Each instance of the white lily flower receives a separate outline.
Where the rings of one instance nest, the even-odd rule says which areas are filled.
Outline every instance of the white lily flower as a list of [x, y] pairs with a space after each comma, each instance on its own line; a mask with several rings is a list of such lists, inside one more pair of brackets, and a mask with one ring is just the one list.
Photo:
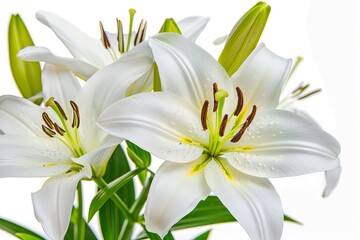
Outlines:
[[283, 211], [279, 196], [267, 178], [292, 176], [331, 169], [339, 165], [338, 155], [340, 151], [339, 143], [331, 136], [316, 126], [292, 113], [276, 109], [283, 84], [287, 78], [291, 62], [276, 55], [270, 51], [262, 44], [256, 48], [231, 79], [218, 62], [202, 49], [179, 35], [164, 33], [150, 39], [149, 43], [159, 70], [163, 92], [143, 93], [128, 97], [109, 107], [99, 118], [99, 125], [106, 131], [118, 137], [128, 139], [160, 158], [166, 160], [157, 171], [151, 187], [145, 211], [145, 221], [147, 229], [164, 237], [172, 226], [194, 208], [200, 200], [204, 199], [212, 192], [217, 196], [249, 234], [251, 239], [280, 239], [283, 223]]
[[[287, 94], [285, 92], [286, 86], [284, 86], [281, 94], [279, 103], [277, 108], [285, 110], [290, 111], [308, 120], [308, 121], [321, 128], [320, 124], [310, 115], [306, 112], [298, 108], [296, 105], [298, 102], [313, 96], [321, 91], [321, 89], [314, 89], [308, 91], [310, 84], [309, 83], [305, 84], [302, 81], [299, 86]], [[324, 197], [328, 197], [333, 191], [337, 185], [340, 179], [341, 171], [341, 165], [335, 168], [328, 171], [325, 171], [325, 175], [326, 185], [322, 195]], [[302, 57], [298, 57], [296, 63], [291, 71], [292, 74], [296, 69], [299, 64], [302, 60]], [[286, 82], [287, 84], [291, 79], [291, 73]]]
[[[126, 46], [128, 35], [123, 34], [123, 27], [121, 21], [117, 19], [118, 33], [114, 34], [106, 32], [100, 22], [100, 28], [102, 36], [102, 40], [94, 39], [66, 20], [52, 13], [43, 11], [36, 12], [37, 19], [51, 29], [64, 44], [68, 49], [74, 58], [65, 58], [54, 55], [49, 49], [42, 47], [28, 47], [22, 50], [18, 53], [18, 57], [24, 60], [31, 61], [42, 61], [62, 66], [74, 72], [83, 79], [87, 79], [91, 76], [98, 70], [112, 63], [121, 57], [128, 50]], [[189, 17], [178, 22], [183, 35], [195, 41], [206, 25], [210, 18], [198, 17]], [[131, 43], [131, 47], [143, 41], [146, 33], [146, 22], [142, 21], [136, 35], [132, 34]]]
[[[0, 96], [0, 128], [4, 135], [0, 135], [0, 177], [50, 177], [39, 191], [32, 194], [32, 198], [36, 217], [50, 239], [63, 239], [69, 224], [72, 207], [78, 182], [82, 179], [88, 179], [103, 175], [108, 161], [115, 147], [120, 143], [122, 139], [110, 136], [96, 126], [95, 122], [99, 114], [112, 103], [124, 97], [126, 88], [135, 81], [145, 75], [153, 65], [153, 61], [144, 57], [138, 58], [139, 54], [135, 54], [127, 56], [98, 72], [81, 88], [74, 74], [58, 66], [46, 64], [42, 75], [44, 99], [48, 99], [45, 108], [40, 107], [25, 99], [13, 96]], [[123, 74], [114, 74], [118, 71]], [[134, 66], [129, 70], [130, 66]]]

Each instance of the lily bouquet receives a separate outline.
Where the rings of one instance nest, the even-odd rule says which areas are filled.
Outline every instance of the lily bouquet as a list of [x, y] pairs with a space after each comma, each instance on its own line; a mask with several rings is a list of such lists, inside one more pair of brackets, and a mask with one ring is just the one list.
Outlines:
[[[280, 199], [269, 179], [326, 171], [328, 184], [323, 195], [328, 196], [336, 184], [340, 172], [339, 161], [340, 145], [333, 137], [323, 130], [308, 116], [289, 109], [290, 103], [310, 97], [320, 90], [308, 91], [308, 85], [301, 85], [285, 97], [283, 90], [299, 62], [292, 67], [292, 60], [280, 57], [258, 42], [270, 12], [270, 6], [260, 1], [241, 17], [227, 36], [221, 55], [217, 60], [194, 42], [210, 19], [201, 17], [190, 17], [177, 22], [167, 18], [159, 31], [146, 38], [147, 23], [142, 20], [137, 31], [133, 31], [134, 10], [130, 9], [130, 22], [128, 32], [118, 18], [116, 34], [107, 32], [100, 21], [101, 40], [93, 39], [63, 18], [48, 12], [38, 12], [35, 17], [53, 31], [71, 52], [73, 58], [59, 57], [44, 47], [34, 46], [29, 33], [19, 15], [12, 16], [9, 27], [9, 43], [10, 61], [14, 77], [23, 97], [0, 96], [0, 177], [48, 177], [41, 189], [31, 195], [36, 217], [46, 233], [45, 237], [8, 220], [0, 219], [0, 228], [22, 239], [98, 239], [88, 224], [97, 212], [103, 239], [174, 239], [172, 231], [219, 223], [237, 221], [253, 240], [280, 240], [284, 221], [297, 222], [284, 213]], [[82, 181], [94, 181], [97, 185], [97, 191], [84, 218]], [[162, 160], [161, 166], [155, 171], [150, 163]], [[199, 235], [196, 239], [208, 239], [210, 230]], [[39, 62], [45, 62], [41, 71]]]

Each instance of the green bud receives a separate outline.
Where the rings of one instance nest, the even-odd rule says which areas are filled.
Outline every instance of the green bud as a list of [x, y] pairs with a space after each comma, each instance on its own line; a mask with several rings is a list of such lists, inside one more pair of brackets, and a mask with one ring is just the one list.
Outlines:
[[[18, 51], [28, 46], [34, 46], [32, 39], [26, 27], [19, 14], [13, 14], [10, 20], [8, 33], [9, 49], [9, 54], [11, 70], [15, 81], [23, 97], [28, 98], [32, 97], [39, 93], [42, 89], [41, 80], [41, 70], [39, 62], [27, 62], [17, 58]], [[35, 103], [41, 104], [41, 100]]]
[[181, 35], [182, 34], [178, 26], [173, 18], [166, 18], [159, 32], [161, 33], [164, 32], [171, 32], [176, 33]]
[[270, 6], [263, 2], [260, 2], [255, 5], [247, 12], [243, 15], [233, 28], [221, 54], [218, 61], [224, 68], [230, 76], [234, 74], [249, 55], [256, 46], [259, 40], [267, 21], [271, 8]]

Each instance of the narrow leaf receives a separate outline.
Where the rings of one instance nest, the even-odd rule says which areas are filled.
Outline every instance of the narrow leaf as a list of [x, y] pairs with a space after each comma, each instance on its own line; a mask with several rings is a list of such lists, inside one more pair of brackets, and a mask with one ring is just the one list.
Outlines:
[[192, 240], [207, 240], [210, 234], [211, 230], [211, 229], [203, 233], [197, 237]]
[[29, 234], [23, 233], [17, 233], [16, 236], [20, 238], [22, 240], [41, 240], [44, 238], [39, 238], [35, 236]]
[[233, 28], [221, 54], [218, 61], [224, 68], [230, 76], [237, 71], [237, 70], [256, 46], [260, 38], [267, 21], [271, 9], [270, 6], [263, 2], [260, 2], [255, 5], [247, 12], [240, 19]]
[[[236, 220], [227, 209], [216, 196], [210, 196], [205, 200], [200, 202], [193, 211], [188, 214], [171, 228], [172, 231], [177, 230], [207, 225], [214, 224], [230, 222], [236, 222]], [[292, 218], [291, 218], [284, 214], [284, 221], [287, 221], [299, 224], [302, 224]]]
[[[64, 240], [71, 240], [75, 239], [75, 229], [76, 229], [75, 225], [77, 224], [78, 218], [78, 209], [74, 207], [72, 208], [71, 219], [68, 229], [64, 238]], [[83, 220], [82, 224], [85, 225], [85, 239], [88, 240], [97, 240], [97, 239], [94, 233], [90, 227], [85, 220], [86, 219], [81, 219]]]
[[21, 233], [22, 234], [26, 234], [35, 237], [39, 239], [46, 239], [44, 238], [38, 234], [28, 229], [10, 221], [2, 218], [0, 218], [0, 229], [7, 232], [12, 235], [17, 236], [17, 234]]
[[[9, 54], [10, 64], [13, 76], [18, 87], [23, 97], [28, 98], [32, 97], [41, 92], [42, 87], [41, 82], [41, 70], [39, 62], [26, 62], [16, 57], [18, 52], [18, 51], [28, 46], [34, 46], [33, 41], [24, 23], [19, 14], [13, 14], [10, 20], [8, 32]], [[41, 100], [36, 103], [40, 104]]]
[[104, 204], [110, 197], [134, 177], [144, 169], [136, 169], [132, 171], [125, 174], [107, 185], [107, 188], [99, 190], [95, 197], [93, 199], [91, 203], [89, 208], [89, 212], [88, 221], [90, 221], [95, 214]]
[[[109, 161], [104, 177], [104, 181], [108, 182], [109, 192], [105, 194], [104, 190], [100, 190], [91, 203], [92, 205], [98, 195], [100, 202], [96, 203], [97, 206], [91, 214], [95, 214], [100, 208], [99, 215], [100, 224], [103, 236], [105, 240], [112, 240], [117, 238], [121, 230], [121, 227], [125, 219], [120, 211], [112, 201], [107, 201], [115, 191], [129, 208], [135, 200], [135, 192], [134, 185], [132, 178], [142, 171], [138, 170], [129, 173], [130, 169], [127, 158], [120, 144], [115, 150]], [[90, 214], [91, 207], [90, 205], [89, 213], [89, 220], [93, 217]], [[118, 190], [122, 187], [122, 190]]]

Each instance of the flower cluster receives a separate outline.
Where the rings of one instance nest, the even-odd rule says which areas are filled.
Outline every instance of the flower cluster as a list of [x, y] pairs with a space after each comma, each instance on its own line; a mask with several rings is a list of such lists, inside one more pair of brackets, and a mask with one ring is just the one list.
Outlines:
[[[45, 62], [41, 76], [43, 105], [39, 106], [25, 98], [10, 96], [0, 96], [0, 128], [3, 133], [0, 137], [0, 177], [49, 177], [40, 190], [32, 195], [36, 217], [50, 239], [63, 239], [68, 232], [69, 223], [76, 228], [77, 239], [84, 239], [88, 226], [82, 219], [81, 180], [94, 180], [101, 190], [94, 199], [89, 212], [98, 211], [108, 199], [114, 208], [120, 210], [123, 220], [117, 233], [120, 239], [131, 239], [134, 223], [143, 226], [145, 235], [150, 238], [154, 232], [163, 238], [172, 231], [174, 226], [190, 213], [210, 195], [215, 197], [246, 231], [252, 240], [272, 240], [281, 238], [284, 214], [279, 196], [268, 178], [285, 177], [327, 171], [328, 185], [324, 195], [328, 195], [335, 186], [339, 175], [339, 143], [310, 119], [285, 109], [293, 99], [303, 99], [317, 92], [304, 93], [307, 87], [301, 86], [288, 97], [281, 97], [283, 88], [292, 71], [292, 60], [280, 57], [258, 42], [260, 35], [256, 36], [243, 24], [254, 24], [261, 34], [266, 22], [269, 8], [265, 3], [258, 3], [238, 22], [228, 37], [219, 62], [194, 42], [208, 22], [209, 18], [191, 17], [178, 22], [168, 18], [159, 32], [146, 38], [147, 23], [142, 20], [136, 33], [131, 29], [135, 11], [130, 9], [130, 31], [125, 35], [122, 22], [117, 19], [117, 34], [108, 33], [100, 22], [101, 40], [93, 39], [59, 16], [46, 12], [37, 12], [37, 18], [54, 32], [70, 51], [74, 58], [65, 58], [54, 55], [45, 47], [29, 46], [18, 52], [17, 56], [25, 61]], [[119, 194], [120, 188], [138, 174], [143, 191], [129, 206]], [[114, 177], [112, 182], [103, 180], [108, 173], [110, 161], [129, 161], [135, 162], [135, 170]], [[149, 168], [148, 153], [165, 160], [154, 174]], [[127, 142], [127, 156], [117, 157], [119, 143], [125, 146], [123, 139]], [[76, 192], [79, 201], [76, 215], [73, 209]], [[78, 216], [79, 222], [70, 223], [71, 216]], [[78, 77], [87, 81], [80, 85]], [[265, 18], [256, 17], [267, 13]], [[113, 221], [109, 218], [101, 221]]]

